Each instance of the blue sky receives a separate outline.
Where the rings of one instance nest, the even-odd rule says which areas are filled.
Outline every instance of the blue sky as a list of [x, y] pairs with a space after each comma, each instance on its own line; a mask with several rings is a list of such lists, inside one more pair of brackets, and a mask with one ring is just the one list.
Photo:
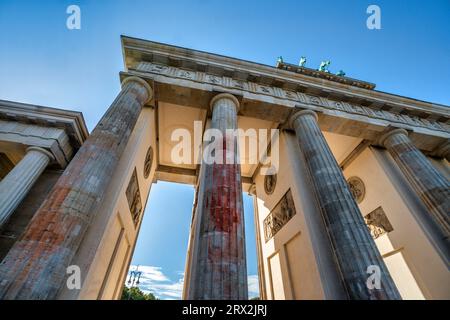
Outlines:
[[[275, 63], [277, 56], [282, 55], [287, 62], [297, 63], [301, 55], [307, 56], [309, 67], [317, 67], [321, 60], [331, 59], [330, 71], [342, 69], [351, 77], [376, 83], [379, 90], [443, 104], [450, 105], [450, 0], [420, 1], [365, 1], [361, 0], [307, 1], [224, 1], [208, 0], [186, 1], [108, 1], [104, 0], [76, 1], [38, 1], [0, 0], [0, 99], [4, 99], [82, 111], [89, 129], [93, 128], [120, 90], [118, 73], [123, 69], [120, 34], [202, 50], [271, 65]], [[160, 298], [174, 298], [180, 287], [187, 243], [193, 193], [192, 187], [159, 182], [152, 187], [151, 193], [133, 263], [148, 266], [150, 286], [166, 293]], [[256, 263], [251, 200], [245, 197], [245, 206], [249, 275], [256, 276]], [[66, 29], [66, 9], [71, 3], [81, 7], [81, 30]], [[367, 8], [371, 3], [381, 7], [381, 30], [370, 30], [366, 28]]]

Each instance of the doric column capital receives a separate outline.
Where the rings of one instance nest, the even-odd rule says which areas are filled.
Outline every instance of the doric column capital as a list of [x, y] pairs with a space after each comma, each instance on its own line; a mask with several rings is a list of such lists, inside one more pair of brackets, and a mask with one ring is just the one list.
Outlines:
[[45, 155], [49, 158], [49, 161], [54, 161], [55, 159], [54, 155], [49, 151], [43, 148], [34, 146], [30, 146], [32, 147], [28, 147], [26, 150], [27, 153], [31, 151], [36, 151], [41, 153]]
[[379, 140], [379, 144], [385, 147], [386, 147], [386, 143], [388, 139], [394, 136], [399, 135], [403, 135], [407, 137], [408, 136], [408, 132], [404, 129], [399, 128], [392, 130], [382, 135]]
[[216, 102], [222, 99], [231, 100], [233, 103], [236, 109], [236, 113], [238, 112], [240, 108], [240, 104], [238, 99], [233, 95], [229, 93], [220, 93], [212, 98], [210, 102], [210, 107], [212, 112], [216, 103]]
[[145, 89], [147, 94], [147, 99], [146, 97], [144, 104], [151, 100], [153, 96], [153, 90], [149, 84], [143, 79], [135, 76], [131, 76], [124, 79], [121, 84], [122, 88], [128, 83], [134, 82], [140, 85]]
[[311, 110], [308, 110], [304, 109], [295, 112], [291, 115], [288, 121], [288, 123], [289, 127], [294, 128], [294, 124], [295, 120], [302, 116], [304, 116], [309, 115], [314, 117], [317, 122], [318, 118], [317, 113]]
[[450, 161], [450, 140], [448, 140], [437, 147], [435, 152], [437, 156], [445, 158], [448, 161]]

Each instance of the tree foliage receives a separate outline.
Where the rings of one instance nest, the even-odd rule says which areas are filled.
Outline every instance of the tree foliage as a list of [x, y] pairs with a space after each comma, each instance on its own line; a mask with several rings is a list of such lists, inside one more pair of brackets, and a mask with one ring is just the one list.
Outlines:
[[129, 287], [124, 286], [124, 288], [122, 294], [121, 300], [157, 300], [157, 298], [151, 293], [146, 294], [137, 287], [127, 288]]

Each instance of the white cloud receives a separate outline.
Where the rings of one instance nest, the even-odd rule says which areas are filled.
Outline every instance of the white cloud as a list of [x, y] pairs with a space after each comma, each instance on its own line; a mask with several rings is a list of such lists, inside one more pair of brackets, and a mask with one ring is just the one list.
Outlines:
[[162, 296], [169, 297], [177, 299], [181, 299], [182, 297], [183, 286], [184, 282], [184, 278], [180, 278], [177, 282], [175, 282], [164, 284], [155, 284], [152, 286], [155, 291], [160, 295]]
[[[138, 270], [142, 272], [140, 279], [139, 287], [143, 292], [147, 293], [151, 292], [153, 294], [158, 298], [163, 300], [174, 299], [181, 299], [182, 295], [184, 276], [184, 272], [178, 272], [179, 278], [175, 281], [171, 280], [169, 277], [164, 274], [161, 267], [151, 266], [139, 266]], [[131, 264], [130, 269], [131, 271], [135, 271], [137, 266]]]
[[[182, 294], [184, 281], [184, 272], [181, 271], [177, 272], [178, 279], [174, 281], [164, 274], [161, 267], [151, 266], [139, 266], [138, 270], [142, 272], [140, 279], [139, 287], [143, 292], [148, 293], [150, 292], [160, 299], [165, 300], [178, 300], [182, 298]], [[258, 297], [259, 295], [258, 275], [248, 275], [248, 290], [249, 298]], [[129, 270], [136, 271], [136, 265], [132, 265]]]
[[[139, 266], [138, 269], [142, 272], [141, 279], [145, 279], [151, 281], [159, 282], [164, 281], [170, 281], [170, 279], [165, 276], [162, 271], [160, 267], [150, 266]], [[131, 265], [130, 270], [135, 270], [137, 266], [132, 266]]]
[[249, 275], [248, 278], [248, 294], [249, 298], [259, 297], [259, 284], [258, 275]]

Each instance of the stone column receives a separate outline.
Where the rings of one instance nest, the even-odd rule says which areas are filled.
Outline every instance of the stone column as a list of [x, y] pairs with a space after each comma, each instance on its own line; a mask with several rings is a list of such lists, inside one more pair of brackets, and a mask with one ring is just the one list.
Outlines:
[[254, 218], [255, 230], [256, 241], [257, 261], [258, 274], [259, 292], [259, 300], [267, 300], [267, 295], [265, 274], [264, 267], [264, 259], [262, 247], [262, 242], [260, 228], [259, 220], [258, 199], [256, 191], [256, 186], [253, 182], [248, 193], [252, 195], [253, 201]]
[[[350, 191], [347, 183], [318, 125], [316, 112], [304, 110], [295, 113], [290, 119], [291, 125], [295, 130], [301, 152], [301, 158], [303, 158], [311, 180], [311, 184], [320, 210], [322, 214], [330, 241], [335, 253], [335, 258], [343, 280], [349, 299], [400, 299], [399, 293], [369, 232], [362, 215]], [[377, 289], [366, 285], [370, 275], [367, 271], [369, 266], [375, 266], [379, 268], [380, 281], [381, 287]]]
[[24, 157], [0, 182], [0, 228], [6, 223], [11, 215], [23, 199], [47, 166], [50, 161], [54, 159], [53, 155], [48, 151], [39, 147], [30, 147], [26, 150], [26, 154]]
[[380, 143], [385, 146], [409, 182], [416, 193], [428, 210], [429, 218], [440, 234], [439, 237], [444, 240], [446, 246], [445, 253], [448, 261], [450, 253], [450, 183], [430, 162], [422, 152], [416, 148], [409, 138], [406, 130], [402, 129], [394, 129], [381, 137]]
[[200, 176], [199, 185], [198, 206], [195, 214], [199, 220], [196, 249], [191, 251], [195, 254], [192, 260], [188, 299], [248, 299], [243, 207], [241, 177], [238, 149], [238, 138], [226, 129], [237, 129], [237, 112], [240, 104], [235, 97], [229, 94], [219, 94], [212, 99], [211, 103], [212, 115], [211, 128], [219, 130], [223, 136], [223, 142], [222, 147], [215, 150], [216, 162], [209, 164], [202, 160], [203, 172]]
[[[56, 299], [59, 289], [66, 285], [68, 267], [81, 244], [86, 231], [97, 212], [133, 129], [143, 106], [152, 96], [152, 88], [143, 80], [136, 77], [129, 77], [122, 84], [122, 90], [70, 163], [30, 222], [21, 239], [16, 242], [0, 266], [0, 299]], [[90, 260], [80, 266], [82, 282], [90, 264]]]

